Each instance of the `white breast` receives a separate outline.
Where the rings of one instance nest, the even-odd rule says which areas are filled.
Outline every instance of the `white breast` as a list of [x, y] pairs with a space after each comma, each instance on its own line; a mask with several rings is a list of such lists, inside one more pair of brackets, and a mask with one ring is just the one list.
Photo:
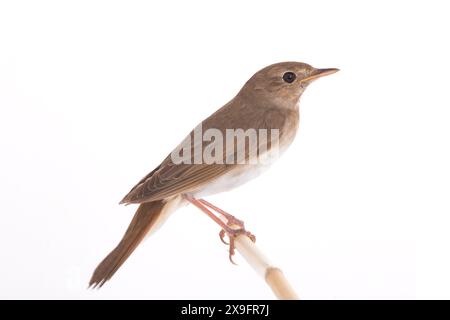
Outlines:
[[291, 135], [283, 137], [285, 139], [280, 139], [279, 148], [277, 151], [268, 151], [261, 156], [263, 159], [260, 158], [256, 164], [236, 164], [234, 169], [233, 169], [224, 175], [218, 178], [207, 185], [192, 193], [191, 195], [196, 198], [201, 198], [210, 195], [231, 190], [259, 176], [263, 172], [267, 170], [284, 152], [289, 147], [296, 135], [296, 129]]
[[270, 164], [248, 164], [236, 165], [235, 169], [234, 169], [210, 183], [208, 185], [193, 193], [194, 198], [201, 198], [210, 195], [230, 190], [235, 188], [255, 178], [270, 167]]

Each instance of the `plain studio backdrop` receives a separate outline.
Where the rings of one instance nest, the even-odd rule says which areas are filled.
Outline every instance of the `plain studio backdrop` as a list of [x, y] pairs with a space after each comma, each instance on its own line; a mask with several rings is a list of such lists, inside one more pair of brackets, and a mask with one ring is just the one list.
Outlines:
[[3, 1], [0, 6], [0, 139], [1, 149], [0, 298], [143, 298], [154, 299], [177, 298], [273, 298], [273, 294], [238, 254], [236, 267], [228, 262], [227, 247], [218, 240], [219, 227], [192, 205], [178, 210], [156, 234], [145, 241], [101, 291], [86, 289], [92, 271], [121, 238], [137, 206], [118, 206], [120, 200], [139, 179], [153, 169], [199, 122], [231, 99], [252, 74], [266, 65], [287, 60], [303, 61], [320, 68], [337, 67], [342, 71], [313, 83], [302, 96], [300, 128], [294, 144], [268, 172], [240, 188], [207, 199], [242, 219], [257, 238], [257, 245], [283, 270], [302, 299], [449, 298], [449, 136], [449, 77], [448, 4], [444, 1], [230, 1], [219, 3], [208, 1], [122, 2], [116, 1]]

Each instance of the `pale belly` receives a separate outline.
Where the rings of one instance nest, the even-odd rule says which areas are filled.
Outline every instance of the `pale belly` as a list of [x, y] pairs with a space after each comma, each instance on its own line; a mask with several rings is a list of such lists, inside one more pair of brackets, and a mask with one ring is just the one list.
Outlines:
[[253, 179], [259, 176], [259, 175], [270, 167], [270, 164], [253, 164], [249, 165], [236, 165], [236, 168], [222, 176], [213, 181], [206, 186], [192, 193], [192, 196], [196, 198], [200, 198], [218, 193], [225, 192], [240, 186]]

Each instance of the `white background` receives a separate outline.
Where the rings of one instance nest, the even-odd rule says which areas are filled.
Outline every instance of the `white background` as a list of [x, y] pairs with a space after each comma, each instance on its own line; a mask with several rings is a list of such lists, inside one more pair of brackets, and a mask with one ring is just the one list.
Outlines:
[[257, 245], [283, 270], [302, 298], [348, 299], [449, 298], [449, 214], [449, 141], [450, 135], [448, 9], [445, 1], [227, 1], [220, 4], [212, 1], [126, 1], [3, 1], [0, 7], [0, 188], [1, 199], [0, 236], [0, 298], [148, 298], [152, 299], [177, 298], [273, 298], [271, 291], [238, 255], [236, 268], [227, 261], [227, 248], [219, 242], [218, 227], [192, 205], [177, 211], [158, 233], [141, 245], [113, 278], [99, 292], [85, 289], [96, 264], [118, 243], [136, 208], [117, 205], [130, 188], [164, 158], [197, 123], [228, 101], [254, 72], [269, 64], [287, 60], [303, 61], [318, 67], [340, 67], [341, 72], [313, 83], [302, 97], [300, 130], [296, 140], [280, 161], [267, 173], [237, 190], [207, 199], [241, 218], [257, 236]]

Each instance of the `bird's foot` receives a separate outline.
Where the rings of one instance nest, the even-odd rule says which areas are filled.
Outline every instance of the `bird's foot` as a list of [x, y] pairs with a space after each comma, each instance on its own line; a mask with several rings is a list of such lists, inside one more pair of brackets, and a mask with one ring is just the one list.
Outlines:
[[[232, 215], [217, 207], [203, 199], [196, 199], [191, 196], [185, 196], [188, 201], [196, 206], [205, 213], [217, 223], [222, 229], [219, 234], [221, 240], [224, 244], [229, 245], [229, 258], [232, 263], [237, 264], [233, 261], [233, 257], [235, 253], [235, 238], [240, 235], [244, 235], [250, 238], [254, 242], [256, 241], [256, 237], [251, 233], [245, 229], [244, 222], [238, 219]], [[212, 212], [211, 213], [210, 208], [216, 212], [221, 215], [223, 219], [220, 218]], [[230, 242], [225, 242], [225, 234], [228, 238]]]
[[[244, 235], [251, 239], [254, 243], [256, 241], [256, 237], [250, 232], [245, 229], [242, 222], [242, 227], [236, 229], [230, 226], [229, 225], [227, 229], [222, 229], [219, 234], [221, 240], [224, 244], [229, 245], [229, 258], [230, 262], [236, 265], [238, 265], [234, 262], [233, 257], [235, 253], [235, 238], [240, 235]], [[229, 242], [224, 241], [225, 235], [227, 235], [229, 240]], [[236, 224], [232, 224], [232, 226], [236, 226]]]
[[236, 218], [232, 215], [227, 213], [226, 215], [222, 213], [222, 214], [226, 219], [227, 220], [226, 224], [229, 228], [226, 229], [228, 230], [222, 229], [219, 234], [221, 240], [224, 244], [229, 245], [230, 243], [226, 241], [225, 242], [225, 237], [227, 234], [230, 239], [232, 233], [236, 230], [245, 230], [244, 223], [243, 221]]
[[[222, 217], [226, 219], [226, 223], [223, 228], [219, 233], [219, 237], [224, 244], [229, 245], [229, 259], [231, 263], [236, 264], [233, 260], [233, 257], [235, 253], [235, 238], [240, 235], [244, 235], [251, 239], [254, 243], [256, 241], [256, 237], [250, 232], [245, 229], [245, 226], [243, 221], [230, 214], [206, 201], [202, 199], [201, 202], [205, 205], [219, 213]], [[225, 235], [229, 239], [228, 243], [225, 239]]]
[[222, 229], [219, 234], [220, 238], [223, 243], [228, 245], [230, 243], [225, 241], [225, 235], [228, 235], [229, 239], [231, 237], [236, 237], [237, 235], [244, 234], [247, 236], [254, 242], [256, 241], [256, 237], [250, 232], [245, 229], [244, 223], [243, 221], [238, 219], [232, 215], [227, 213], [225, 216], [222, 212], [222, 215], [227, 219], [226, 226], [229, 228]]

